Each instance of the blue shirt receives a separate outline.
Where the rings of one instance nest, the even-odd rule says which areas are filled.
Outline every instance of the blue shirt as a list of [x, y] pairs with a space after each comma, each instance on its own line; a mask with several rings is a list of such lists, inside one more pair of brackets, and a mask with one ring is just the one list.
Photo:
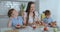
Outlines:
[[18, 16], [16, 20], [16, 18], [13, 18], [9, 21], [11, 21], [11, 25], [14, 26], [16, 26], [18, 24], [23, 25], [23, 20], [21, 16]]
[[54, 20], [50, 17], [51, 18], [46, 18], [46, 16], [43, 20], [43, 22], [47, 24], [52, 22]]

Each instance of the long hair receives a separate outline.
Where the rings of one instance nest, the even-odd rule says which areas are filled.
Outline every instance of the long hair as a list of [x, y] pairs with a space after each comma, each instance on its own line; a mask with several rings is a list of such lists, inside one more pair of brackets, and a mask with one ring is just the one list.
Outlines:
[[[26, 21], [28, 25], [29, 16], [31, 5], [32, 4], [34, 4], [34, 2], [30, 1], [32, 2], [28, 2], [27, 9], [26, 8], [27, 17], [27, 21]], [[33, 16], [34, 18], [35, 14], [33, 11]]]

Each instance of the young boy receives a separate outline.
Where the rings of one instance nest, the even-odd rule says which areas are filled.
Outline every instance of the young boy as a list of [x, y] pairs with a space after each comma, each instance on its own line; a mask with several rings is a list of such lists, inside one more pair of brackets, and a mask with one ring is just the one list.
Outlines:
[[23, 20], [21, 16], [18, 16], [18, 12], [14, 9], [10, 9], [8, 12], [9, 20], [8, 27], [12, 27], [11, 26], [13, 27], [20, 28], [21, 25], [23, 25]]
[[51, 17], [51, 14], [49, 10], [46, 10], [45, 12], [45, 16], [46, 16], [43, 20], [43, 22], [49, 26], [55, 27], [56, 23], [56, 21], [55, 23]]

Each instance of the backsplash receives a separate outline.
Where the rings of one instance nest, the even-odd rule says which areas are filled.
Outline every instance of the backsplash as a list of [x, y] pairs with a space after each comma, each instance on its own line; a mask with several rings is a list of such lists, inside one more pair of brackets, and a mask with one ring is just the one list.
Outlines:
[[0, 15], [7, 15], [8, 10], [12, 8], [17, 9], [15, 10], [20, 11], [20, 5], [23, 3], [27, 6], [27, 3], [29, 2], [25, 2], [21, 1], [23, 2], [17, 2], [7, 1], [0, 1]]

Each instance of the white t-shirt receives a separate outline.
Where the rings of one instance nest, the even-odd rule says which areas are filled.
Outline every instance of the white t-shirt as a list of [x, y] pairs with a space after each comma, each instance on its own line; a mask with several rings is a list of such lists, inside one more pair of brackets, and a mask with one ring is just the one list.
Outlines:
[[[36, 13], [35, 11], [35, 18], [33, 19], [34, 18], [29, 15], [29, 18], [28, 23], [33, 23], [33, 21], [37, 21], [38, 15], [37, 11]], [[25, 11], [24, 13], [24, 17], [27, 17], [27, 13]]]

